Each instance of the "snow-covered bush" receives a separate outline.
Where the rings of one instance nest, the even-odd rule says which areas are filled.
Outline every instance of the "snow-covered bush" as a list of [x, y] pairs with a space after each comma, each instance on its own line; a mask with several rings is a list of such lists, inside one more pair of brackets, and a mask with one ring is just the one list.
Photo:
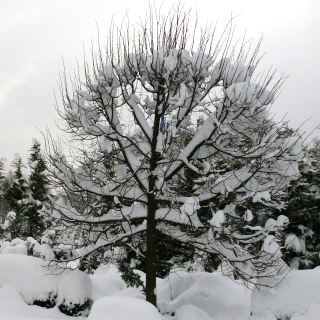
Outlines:
[[1, 244], [0, 249], [0, 253], [4, 254], [11, 253], [23, 254], [27, 255], [41, 258], [45, 260], [52, 260], [54, 257], [54, 253], [50, 246], [45, 243], [41, 244], [40, 245], [38, 241], [31, 237], [29, 237], [25, 240], [18, 238], [16, 238], [10, 241], [5, 241]]
[[[92, 286], [90, 278], [81, 271], [73, 270], [67, 270], [48, 265], [48, 262], [35, 257], [18, 254], [2, 254], [0, 256], [0, 286], [13, 284], [26, 302], [31, 305], [37, 305], [48, 308], [52, 308], [57, 304], [61, 312], [71, 315], [76, 315], [87, 314], [91, 306], [92, 292]], [[4, 249], [15, 247], [8, 246]]]
[[151, 304], [147, 302], [142, 300], [129, 297], [122, 297], [113, 296], [102, 298], [95, 302], [88, 318], [88, 320], [160, 320], [162, 319], [157, 309]]
[[6, 246], [1, 252], [1, 254], [19, 254], [26, 255], [28, 254], [26, 245], [22, 244], [18, 244], [13, 246], [11, 245]]
[[52, 260], [54, 257], [54, 253], [51, 247], [47, 244], [45, 243], [41, 244], [40, 245], [38, 241], [31, 237], [28, 237], [26, 241], [27, 246], [28, 250], [28, 254], [33, 256], [41, 258], [45, 260]]
[[[314, 311], [310, 310], [310, 308], [320, 310], [320, 268], [318, 267], [312, 270], [293, 270], [278, 284], [279, 280], [275, 279], [267, 278], [259, 280], [264, 282], [268, 287], [254, 288], [252, 292], [251, 307], [252, 314], [257, 317], [269, 310], [274, 315], [276, 319], [299, 319], [301, 314], [305, 316], [300, 319], [313, 319], [311, 315]], [[318, 312], [315, 319], [320, 319], [320, 315]], [[310, 311], [310, 318], [306, 314]], [[315, 303], [318, 307], [313, 307]]]
[[72, 271], [67, 271], [60, 275], [58, 288], [57, 295], [58, 297], [57, 302], [59, 310], [65, 314], [72, 316], [88, 315], [90, 309], [92, 304], [92, 284], [90, 278], [84, 273], [78, 270], [74, 270]]
[[[249, 315], [250, 306], [249, 303], [250, 294], [246, 293], [246, 288], [242, 285], [226, 277], [220, 272], [207, 273], [203, 272], [199, 272], [189, 273], [181, 271], [173, 271], [169, 276], [160, 283], [157, 291], [158, 295], [157, 299], [159, 308], [162, 313], [176, 313], [178, 310], [182, 314], [186, 313], [186, 309], [180, 310], [187, 305], [191, 305], [200, 309], [209, 316], [215, 319], [229, 319], [236, 313], [241, 320]], [[192, 310], [196, 309], [190, 307]]]
[[12, 255], [6, 254], [0, 254], [0, 287], [9, 284], [14, 284], [18, 291], [26, 302], [31, 305], [34, 304], [47, 307], [53, 307], [56, 303], [58, 276], [52, 273], [52, 269], [45, 267], [46, 263], [40, 259], [29, 256], [17, 254]]

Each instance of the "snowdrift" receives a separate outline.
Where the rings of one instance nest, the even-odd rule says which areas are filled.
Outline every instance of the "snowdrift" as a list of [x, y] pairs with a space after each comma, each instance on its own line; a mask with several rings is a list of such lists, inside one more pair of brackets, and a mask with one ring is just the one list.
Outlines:
[[0, 256], [0, 288], [6, 285], [14, 285], [22, 297], [24, 301], [30, 305], [36, 305], [48, 308], [53, 308], [56, 304], [62, 312], [69, 315], [86, 315], [91, 305], [92, 293], [92, 286], [90, 278], [85, 274], [77, 270], [71, 271], [49, 266], [46, 262], [41, 259], [35, 257], [18, 254], [6, 254], [2, 253]]
[[[250, 291], [243, 286], [228, 278], [223, 276], [221, 272], [208, 273], [202, 272], [189, 273], [181, 271], [177, 271], [171, 273], [158, 288], [158, 307], [162, 313], [177, 313], [178, 320], [189, 319], [197, 319], [195, 318], [187, 318], [185, 314], [206, 314], [204, 317], [208, 317], [214, 319], [232, 319], [232, 316], [236, 314], [238, 319], [247, 319], [250, 314]], [[202, 310], [202, 313], [199, 312], [198, 309]]]
[[[253, 288], [251, 303], [251, 310], [253, 315], [252, 319], [261, 319], [262, 315], [268, 312], [272, 314], [275, 317], [269, 319], [311, 320], [315, 319], [320, 320], [320, 268], [318, 268], [311, 270], [293, 270], [280, 282], [276, 288], [261, 288], [260, 292], [257, 288]], [[269, 281], [270, 286], [273, 287], [274, 283], [274, 279], [270, 278]], [[270, 318], [262, 318], [266, 320]]]
[[102, 298], [95, 302], [88, 318], [88, 320], [163, 320], [159, 313], [157, 309], [151, 304], [147, 302], [142, 300], [129, 297], [123, 297], [111, 296]]
[[[295, 270], [290, 272], [276, 288], [254, 288], [252, 292], [239, 283], [223, 276], [221, 272], [208, 273], [204, 272], [189, 273], [179, 270], [172, 272], [166, 279], [157, 279], [157, 286], [158, 308], [161, 312], [145, 301], [145, 297], [142, 293], [141, 288], [128, 288], [115, 265], [103, 266], [97, 269], [94, 275], [89, 276], [77, 270], [67, 272], [63, 270], [48, 266], [45, 261], [38, 258], [24, 255], [21, 244], [17, 244], [17, 250], [4, 250], [0, 256], [0, 318], [8, 320], [22, 320], [73, 319], [59, 312], [61, 311], [68, 315], [84, 315], [88, 311], [91, 300], [95, 301], [90, 314], [88, 320], [136, 320], [158, 320], [162, 319], [179, 320], [273, 320], [281, 319], [300, 320], [320, 320], [320, 267], [313, 270]], [[141, 277], [145, 282], [145, 274], [140, 271], [136, 271]], [[268, 279], [270, 287], [274, 285], [275, 279]], [[54, 308], [49, 309], [41, 308], [37, 305]], [[80, 316], [76, 319], [85, 319]]]

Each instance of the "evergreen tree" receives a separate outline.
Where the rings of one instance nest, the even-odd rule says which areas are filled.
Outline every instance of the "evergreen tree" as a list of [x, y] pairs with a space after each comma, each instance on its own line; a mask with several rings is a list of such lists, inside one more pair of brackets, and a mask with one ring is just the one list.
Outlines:
[[28, 237], [32, 237], [39, 240], [45, 229], [45, 220], [41, 213], [44, 203], [48, 198], [48, 180], [45, 174], [46, 169], [46, 165], [41, 153], [40, 144], [37, 140], [33, 140], [33, 144], [30, 152], [29, 161], [30, 175], [26, 178], [22, 173], [23, 164], [21, 158], [17, 155], [13, 163], [15, 170], [13, 183], [7, 189], [5, 193], [5, 198], [9, 206], [11, 211], [15, 212], [15, 219], [10, 224], [8, 230], [10, 233], [12, 238], [19, 237], [23, 239]]
[[4, 183], [5, 179], [4, 168], [4, 158], [0, 159], [0, 235], [2, 235], [3, 231], [1, 225], [2, 222], [4, 222], [5, 214], [2, 210], [4, 199], [3, 197], [4, 193]]
[[21, 157], [17, 154], [12, 164], [15, 169], [14, 174], [14, 179], [12, 184], [5, 192], [4, 196], [9, 206], [11, 211], [15, 212], [15, 218], [10, 224], [8, 230], [12, 239], [18, 237], [25, 237], [25, 229], [27, 221], [23, 213], [26, 199], [28, 186], [22, 173], [22, 167], [24, 167]]
[[300, 166], [300, 171], [301, 175], [299, 179], [293, 182], [288, 195], [289, 199], [289, 203], [284, 213], [290, 218], [290, 223], [285, 231], [287, 235], [286, 240], [284, 244], [286, 248], [286, 260], [293, 268], [306, 269], [313, 268], [320, 265], [320, 260], [319, 256], [320, 248], [320, 221], [319, 217], [320, 211], [320, 159], [319, 140], [316, 140], [313, 148], [310, 149], [306, 155], [305, 160]]
[[29, 182], [30, 195], [24, 209], [24, 213], [28, 220], [28, 227], [27, 234], [34, 238], [39, 239], [45, 229], [45, 221], [43, 216], [41, 216], [41, 210], [44, 204], [48, 199], [48, 181], [47, 177], [45, 173], [46, 169], [46, 164], [41, 154], [40, 143], [34, 139], [32, 147], [30, 151], [29, 162], [30, 171]]
[[4, 160], [2, 157], [0, 160], [0, 200], [2, 199], [3, 195], [4, 187], [3, 185], [5, 180], [4, 165]]

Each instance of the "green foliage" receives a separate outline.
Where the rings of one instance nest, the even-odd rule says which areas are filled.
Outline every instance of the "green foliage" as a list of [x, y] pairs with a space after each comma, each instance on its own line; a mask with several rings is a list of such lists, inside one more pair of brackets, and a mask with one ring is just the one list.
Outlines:
[[4, 165], [4, 160], [2, 157], [0, 160], [0, 200], [3, 196], [3, 191], [4, 189], [3, 184], [5, 180]]
[[11, 222], [7, 231], [9, 232], [12, 239], [18, 237], [24, 239], [28, 237], [32, 237], [39, 240], [46, 227], [46, 223], [41, 214], [41, 210], [44, 204], [48, 199], [48, 185], [49, 183], [46, 174], [46, 165], [41, 153], [40, 144], [37, 140], [33, 140], [33, 144], [30, 153], [29, 162], [30, 174], [27, 178], [22, 174], [22, 168], [25, 167], [19, 155], [16, 155], [16, 157], [12, 164], [15, 169], [13, 183], [4, 191], [4, 197], [8, 204], [10, 211], [16, 212], [16, 217]]
[[86, 316], [91, 308], [93, 301], [90, 299], [86, 299], [83, 304], [78, 304], [70, 302], [69, 303], [64, 300], [58, 307], [61, 312], [69, 316]]
[[37, 140], [33, 140], [33, 144], [30, 152], [29, 161], [29, 165], [31, 172], [29, 178], [29, 186], [31, 195], [30, 200], [26, 205], [24, 209], [24, 214], [27, 218], [28, 222], [28, 235], [34, 238], [39, 239], [45, 230], [46, 224], [44, 219], [41, 215], [41, 210], [44, 204], [48, 199], [48, 186], [49, 182], [46, 175], [46, 165], [44, 160], [41, 154], [40, 144]]
[[289, 203], [283, 214], [289, 217], [290, 223], [286, 230], [286, 234], [295, 234], [301, 245], [301, 250], [293, 249], [289, 243], [285, 257], [286, 261], [290, 264], [298, 263], [299, 269], [306, 269], [313, 268], [320, 265], [319, 252], [320, 254], [320, 221], [319, 217], [320, 209], [320, 153], [317, 149], [317, 140], [314, 147], [310, 149], [306, 155], [305, 161], [300, 168], [301, 175], [300, 179], [294, 182], [290, 188], [288, 193]]
[[17, 154], [12, 164], [15, 169], [14, 174], [14, 179], [12, 185], [5, 191], [4, 197], [8, 203], [10, 210], [16, 214], [15, 219], [12, 220], [7, 231], [9, 232], [11, 239], [21, 237], [25, 234], [25, 228], [26, 220], [23, 214], [24, 206], [24, 201], [27, 197], [26, 193], [28, 187], [22, 173], [22, 167], [24, 167], [21, 157]]
[[143, 282], [138, 274], [134, 272], [134, 268], [132, 268], [132, 264], [129, 263], [124, 260], [120, 260], [117, 264], [119, 272], [121, 273], [121, 277], [125, 282], [127, 285], [127, 287], [135, 287], [139, 288], [140, 287], [144, 288], [144, 284]]

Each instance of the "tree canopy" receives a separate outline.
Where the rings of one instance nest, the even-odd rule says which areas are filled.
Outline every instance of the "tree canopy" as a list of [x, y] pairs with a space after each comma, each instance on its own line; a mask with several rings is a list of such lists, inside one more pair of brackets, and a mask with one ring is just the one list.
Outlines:
[[273, 225], [262, 220], [265, 214], [273, 210], [282, 210], [286, 204], [286, 193], [291, 181], [299, 177], [298, 163], [302, 158], [302, 144], [299, 135], [282, 136], [283, 125], [269, 122], [269, 109], [285, 79], [274, 80], [274, 72], [255, 76], [259, 45], [253, 50], [246, 46], [245, 38], [238, 49], [232, 45], [233, 26], [228, 26], [220, 38], [216, 38], [214, 30], [190, 25], [190, 11], [186, 12], [175, 6], [169, 14], [160, 14], [151, 10], [147, 18], [136, 27], [127, 26], [117, 29], [112, 24], [104, 51], [101, 47], [92, 57], [92, 65], [85, 63], [85, 78], [75, 80], [72, 96], [63, 82], [61, 89], [63, 102], [58, 110], [70, 150], [67, 155], [49, 136], [47, 142], [48, 147], [49, 171], [53, 180], [62, 192], [58, 200], [52, 199], [52, 209], [49, 213], [62, 231], [73, 230], [74, 239], [73, 246], [80, 255], [72, 258], [85, 257], [103, 249], [106, 258], [115, 247], [126, 247], [135, 254], [137, 260], [146, 260], [146, 300], [156, 305], [156, 289], [157, 249], [158, 243], [174, 243], [189, 249], [202, 257], [213, 255], [233, 269], [236, 275], [246, 280], [283, 273], [286, 267], [282, 260], [277, 240], [281, 237], [281, 231], [288, 223], [288, 218], [281, 214]]

